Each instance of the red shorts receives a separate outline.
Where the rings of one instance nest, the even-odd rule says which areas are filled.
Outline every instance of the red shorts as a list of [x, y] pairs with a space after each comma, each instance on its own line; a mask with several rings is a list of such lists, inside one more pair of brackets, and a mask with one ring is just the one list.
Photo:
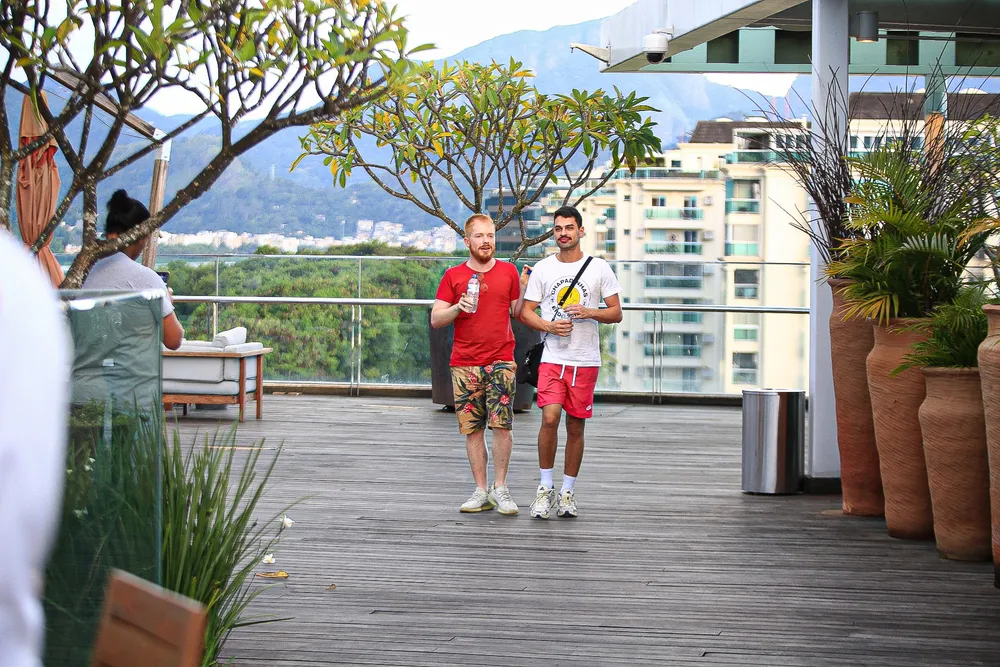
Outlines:
[[590, 418], [593, 413], [593, 398], [600, 367], [578, 367], [549, 363], [541, 363], [539, 367], [539, 375], [537, 387], [537, 405], [541, 408], [547, 405], [560, 404], [570, 416], [582, 419]]

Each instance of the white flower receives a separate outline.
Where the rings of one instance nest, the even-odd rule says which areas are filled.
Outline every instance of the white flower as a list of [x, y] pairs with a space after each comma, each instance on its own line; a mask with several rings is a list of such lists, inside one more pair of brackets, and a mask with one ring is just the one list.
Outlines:
[[269, 565], [275, 563], [275, 559], [272, 552], [269, 554], [265, 555], [262, 562]]
[[92, 468], [89, 464], [84, 464], [83, 469], [85, 470], [83, 471], [89, 472], [93, 469]]
[[93, 464], [95, 463], [95, 458], [90, 457], [89, 459], [88, 457], [88, 463], [92, 465]]
[[70, 476], [73, 474], [73, 470], [71, 468], [67, 468], [66, 473], [69, 477]]
[[77, 518], [82, 518], [88, 514], [86, 507], [85, 509], [80, 509], [74, 510], [74, 513]]
[[291, 528], [294, 524], [295, 522], [286, 515], [284, 515], [282, 520], [282, 524], [284, 528]]

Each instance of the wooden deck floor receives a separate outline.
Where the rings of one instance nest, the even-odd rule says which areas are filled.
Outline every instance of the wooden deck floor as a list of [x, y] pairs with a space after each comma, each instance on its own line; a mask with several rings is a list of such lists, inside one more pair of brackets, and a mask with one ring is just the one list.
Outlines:
[[[461, 515], [456, 509], [473, 489], [454, 415], [441, 412], [426, 400], [326, 397], [267, 397], [264, 421], [248, 420], [240, 430], [241, 441], [265, 437], [270, 445], [285, 442], [267, 508], [305, 498], [289, 515], [297, 522], [284, 536], [273, 567], [289, 571], [290, 578], [259, 596], [252, 611], [295, 619], [236, 631], [227, 648], [237, 665], [283, 667], [314, 665], [591, 665], [944, 666], [1000, 665], [1000, 592], [992, 587], [992, 566], [939, 560], [933, 544], [890, 540], [881, 521], [838, 516], [839, 497], [760, 497], [740, 494], [740, 413], [739, 409], [598, 405], [588, 429], [586, 455], [576, 490], [581, 514], [578, 520], [531, 520], [526, 513], [538, 481], [534, 442], [540, 416], [537, 409], [517, 417], [510, 484], [523, 513], [510, 519], [497, 514]], [[221, 413], [196, 411], [178, 423], [185, 434], [214, 427]], [[235, 408], [227, 409], [224, 424], [235, 420]], [[561, 479], [561, 446], [555, 476]]]

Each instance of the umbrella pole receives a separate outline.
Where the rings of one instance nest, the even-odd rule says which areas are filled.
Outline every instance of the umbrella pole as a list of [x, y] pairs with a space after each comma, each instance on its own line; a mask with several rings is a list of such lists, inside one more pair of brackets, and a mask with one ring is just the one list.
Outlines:
[[[168, 173], [171, 142], [167, 140], [157, 151], [154, 163], [153, 174], [151, 186], [150, 202], [148, 208], [151, 215], [156, 215], [163, 207], [165, 196], [166, 181]], [[143, 253], [142, 264], [150, 268], [155, 269], [157, 254], [158, 234], [154, 233], [150, 236]]]

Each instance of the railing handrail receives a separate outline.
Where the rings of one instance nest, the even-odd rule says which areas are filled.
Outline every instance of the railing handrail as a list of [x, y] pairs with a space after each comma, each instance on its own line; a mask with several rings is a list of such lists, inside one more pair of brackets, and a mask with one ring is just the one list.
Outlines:
[[[311, 297], [222, 296], [210, 295], [204, 296], [182, 295], [174, 295], [173, 299], [175, 303], [200, 303], [233, 304], [248, 303], [262, 305], [307, 305], [431, 307], [435, 303], [435, 299], [411, 299]], [[624, 311], [699, 312], [720, 312], [778, 314], [808, 314], [811, 310], [806, 307], [744, 306], [737, 306], [726, 304], [656, 304], [639, 302], [620, 305]]]

